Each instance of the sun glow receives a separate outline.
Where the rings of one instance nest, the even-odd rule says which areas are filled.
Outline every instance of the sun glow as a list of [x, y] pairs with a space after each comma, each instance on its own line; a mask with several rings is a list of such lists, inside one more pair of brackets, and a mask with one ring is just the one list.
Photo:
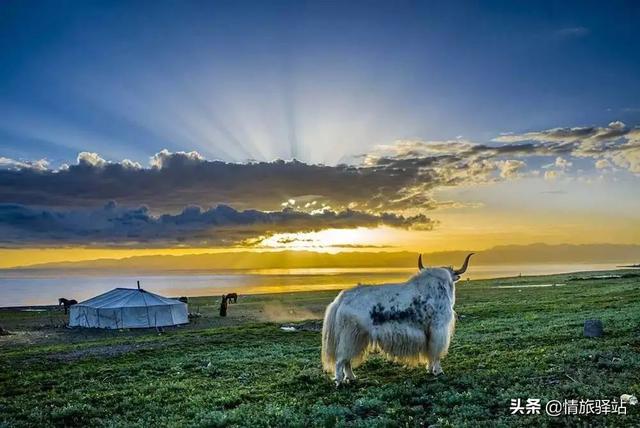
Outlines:
[[371, 248], [392, 248], [392, 233], [389, 228], [356, 228], [354, 229], [327, 229], [319, 231], [295, 233], [279, 233], [263, 240], [258, 246], [262, 248], [274, 248], [292, 250], [307, 250], [336, 253], [337, 252]]

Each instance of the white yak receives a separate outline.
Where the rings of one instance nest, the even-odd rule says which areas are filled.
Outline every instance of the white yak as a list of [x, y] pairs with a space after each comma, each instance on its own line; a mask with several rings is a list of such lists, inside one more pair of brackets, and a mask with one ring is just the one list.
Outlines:
[[460, 269], [446, 268], [423, 268], [421, 255], [418, 260], [420, 272], [404, 283], [372, 286], [361, 285], [342, 291], [326, 309], [322, 332], [322, 363], [326, 371], [335, 373], [336, 384], [355, 379], [353, 368], [363, 361], [370, 350], [378, 350], [391, 359], [409, 365], [427, 364], [428, 370], [435, 375], [443, 373], [439, 360], [447, 353], [455, 322], [455, 283], [467, 269], [471, 252], [466, 258]]

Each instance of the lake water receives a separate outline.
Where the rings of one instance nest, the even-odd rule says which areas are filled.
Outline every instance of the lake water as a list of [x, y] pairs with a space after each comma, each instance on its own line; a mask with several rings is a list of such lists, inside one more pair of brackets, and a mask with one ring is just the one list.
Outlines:
[[[244, 294], [341, 289], [360, 283], [371, 284], [404, 281], [417, 269], [397, 268], [378, 268], [332, 269], [322, 268], [320, 269], [277, 269], [233, 271], [234, 272], [152, 275], [106, 275], [102, 274], [90, 275], [50, 273], [27, 274], [15, 271], [5, 271], [0, 274], [0, 307], [56, 304], [59, 297], [71, 298], [81, 301], [102, 293], [116, 287], [136, 288], [136, 280], [141, 280], [141, 286], [149, 291], [168, 296], [192, 296], [219, 295], [232, 291]], [[538, 275], [558, 273], [615, 269], [615, 264], [544, 264], [542, 265], [527, 265], [471, 266], [465, 277], [472, 279], [480, 279], [527, 275]]]

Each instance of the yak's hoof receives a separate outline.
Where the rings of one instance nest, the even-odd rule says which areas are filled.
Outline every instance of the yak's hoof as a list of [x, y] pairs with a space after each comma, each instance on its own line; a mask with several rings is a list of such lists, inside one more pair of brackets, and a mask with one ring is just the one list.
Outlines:
[[432, 369], [432, 374], [437, 377], [437, 376], [445, 374], [441, 367], [436, 367]]

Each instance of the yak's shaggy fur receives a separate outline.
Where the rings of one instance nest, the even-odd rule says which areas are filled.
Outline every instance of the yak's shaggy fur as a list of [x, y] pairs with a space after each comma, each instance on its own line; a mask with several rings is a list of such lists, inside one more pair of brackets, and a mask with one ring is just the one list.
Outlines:
[[406, 283], [369, 286], [360, 285], [351, 289], [342, 291], [326, 309], [322, 334], [322, 361], [324, 370], [335, 373], [336, 384], [355, 378], [352, 369], [362, 362], [370, 351], [377, 350], [392, 360], [409, 365], [428, 364], [430, 370], [436, 375], [441, 373], [440, 360], [447, 352], [455, 323], [455, 281], [459, 278], [448, 268], [423, 269]]

